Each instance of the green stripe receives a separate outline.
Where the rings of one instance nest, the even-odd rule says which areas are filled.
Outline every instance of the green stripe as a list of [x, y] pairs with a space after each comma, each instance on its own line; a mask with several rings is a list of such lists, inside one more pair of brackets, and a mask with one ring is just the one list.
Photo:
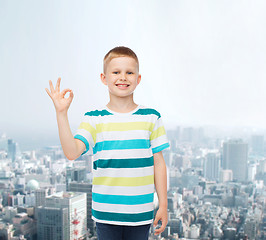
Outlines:
[[92, 111], [85, 113], [85, 116], [99, 116], [114, 115], [106, 110], [104, 110], [98, 111], [100, 110], [94, 110], [96, 111]]
[[105, 212], [97, 211], [93, 209], [92, 210], [92, 214], [96, 219], [109, 221], [128, 222], [140, 222], [150, 220], [154, 219], [153, 218], [154, 211], [152, 211], [141, 213], [132, 214], [124, 213], [119, 213]]
[[138, 110], [134, 113], [132, 114], [137, 115], [149, 115], [153, 114], [158, 116], [158, 120], [161, 116], [160, 113], [153, 109], [148, 108], [146, 109], [140, 109]]
[[130, 196], [124, 195], [112, 195], [104, 194], [92, 193], [92, 199], [94, 202], [110, 204], [114, 204], [131, 205], [136, 205], [149, 203], [153, 202], [154, 195], [153, 193], [140, 195], [134, 195]]
[[154, 161], [153, 156], [152, 157], [146, 158], [140, 158], [122, 159], [100, 159], [93, 162], [93, 167], [96, 171], [97, 168], [132, 168], [149, 167], [154, 165]]

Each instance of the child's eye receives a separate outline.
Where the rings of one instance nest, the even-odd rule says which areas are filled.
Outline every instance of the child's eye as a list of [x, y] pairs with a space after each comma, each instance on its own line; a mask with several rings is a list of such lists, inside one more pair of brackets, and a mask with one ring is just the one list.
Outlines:
[[128, 74], [133, 74], [133, 72], [128, 72]]
[[114, 74], [118, 74], [120, 72], [116, 71], [114, 72], [112, 73]]

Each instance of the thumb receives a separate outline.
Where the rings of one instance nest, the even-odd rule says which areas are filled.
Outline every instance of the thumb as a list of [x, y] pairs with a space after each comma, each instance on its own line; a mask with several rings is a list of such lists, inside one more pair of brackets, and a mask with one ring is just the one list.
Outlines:
[[158, 214], [156, 214], [156, 216], [154, 220], [154, 224], [153, 222], [154, 227], [156, 227], [160, 218], [159, 219]]

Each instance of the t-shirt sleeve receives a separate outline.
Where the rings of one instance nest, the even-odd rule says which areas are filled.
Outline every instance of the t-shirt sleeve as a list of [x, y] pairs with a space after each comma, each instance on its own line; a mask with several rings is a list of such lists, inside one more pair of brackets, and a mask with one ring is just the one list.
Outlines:
[[161, 151], [165, 149], [170, 147], [170, 145], [167, 138], [164, 126], [162, 122], [161, 116], [159, 116], [156, 121], [152, 132], [151, 133], [150, 138], [151, 146], [153, 154]]
[[85, 115], [76, 132], [74, 136], [75, 139], [79, 139], [80, 140], [85, 144], [86, 148], [82, 155], [88, 152], [89, 156], [93, 154], [93, 149], [95, 145], [96, 141], [96, 127], [93, 121], [93, 117]]

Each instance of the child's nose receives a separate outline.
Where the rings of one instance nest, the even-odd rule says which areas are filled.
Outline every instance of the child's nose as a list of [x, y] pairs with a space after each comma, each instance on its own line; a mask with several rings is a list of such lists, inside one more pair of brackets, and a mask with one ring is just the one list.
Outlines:
[[121, 73], [121, 74], [120, 78], [121, 76], [121, 80], [126, 80], [126, 74], [125, 73]]

